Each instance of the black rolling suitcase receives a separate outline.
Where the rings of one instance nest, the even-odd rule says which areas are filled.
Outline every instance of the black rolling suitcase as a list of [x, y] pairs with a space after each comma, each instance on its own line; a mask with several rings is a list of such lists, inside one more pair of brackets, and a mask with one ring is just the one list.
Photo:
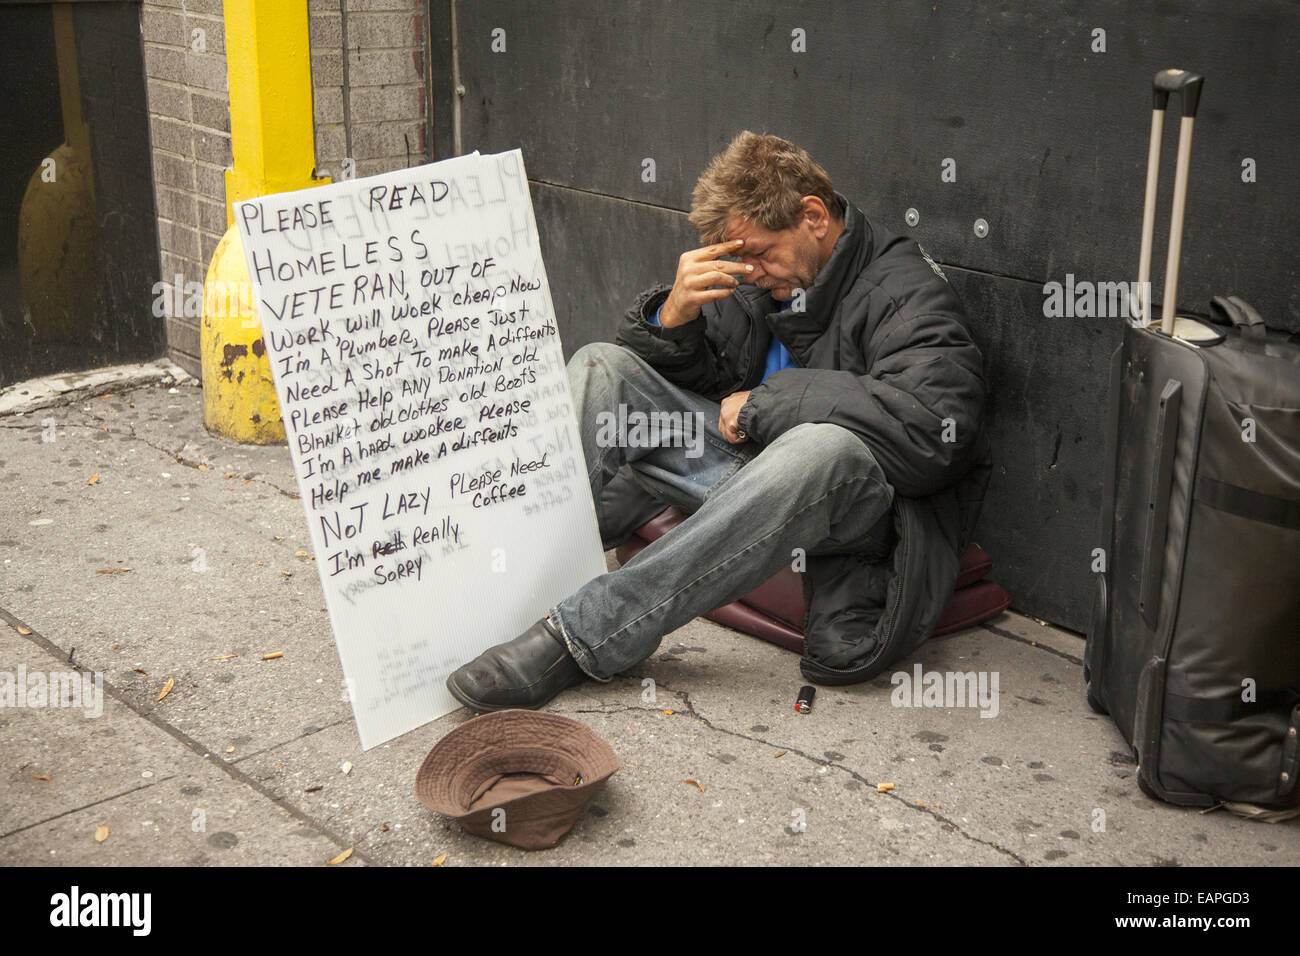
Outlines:
[[1213, 299], [1210, 324], [1175, 318], [1176, 288], [1191, 135], [1202, 78], [1174, 69], [1157, 74], [1138, 287], [1148, 289], [1161, 130], [1170, 92], [1179, 92], [1183, 108], [1162, 318], [1149, 324], [1150, 296], [1146, 293], [1111, 362], [1105, 479], [1098, 551], [1093, 551], [1096, 593], [1084, 664], [1088, 703], [1097, 711], [1110, 714], [1137, 756], [1142, 791], [1175, 804], [1277, 810], [1300, 808], [1300, 469], [1300, 336], [1268, 329], [1253, 308], [1235, 297]]

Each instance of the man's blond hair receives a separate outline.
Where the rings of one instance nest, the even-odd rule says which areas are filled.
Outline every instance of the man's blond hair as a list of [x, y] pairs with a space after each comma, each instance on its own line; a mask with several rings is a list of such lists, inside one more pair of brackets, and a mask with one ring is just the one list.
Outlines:
[[769, 231], [780, 231], [795, 225], [802, 214], [802, 197], [811, 195], [820, 198], [834, 219], [839, 220], [842, 215], [829, 175], [801, 147], [774, 135], [758, 134], [745, 130], [708, 164], [694, 188], [689, 219], [704, 244], [721, 242], [732, 216], [746, 219]]

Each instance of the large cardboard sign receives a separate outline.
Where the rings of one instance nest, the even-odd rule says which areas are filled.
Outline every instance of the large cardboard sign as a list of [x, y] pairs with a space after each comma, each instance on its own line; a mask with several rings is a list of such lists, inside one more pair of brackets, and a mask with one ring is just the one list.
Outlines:
[[473, 154], [437, 163], [238, 203], [235, 212], [333, 630], [363, 747], [369, 749], [456, 708], [444, 679], [488, 647], [520, 634], [558, 601], [606, 570], [521, 153], [517, 150], [491, 156]]

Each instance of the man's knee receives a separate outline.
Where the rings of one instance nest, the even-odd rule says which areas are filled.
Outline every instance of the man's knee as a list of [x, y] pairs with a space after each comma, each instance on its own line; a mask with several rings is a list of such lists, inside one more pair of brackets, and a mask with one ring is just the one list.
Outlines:
[[783, 433], [777, 440], [784, 444], [797, 445], [803, 448], [815, 449], [820, 453], [819, 457], [830, 457], [870, 455], [870, 451], [860, 438], [847, 428], [832, 423], [808, 422], [797, 425]]
[[639, 367], [636, 357], [629, 350], [618, 344], [609, 342], [594, 342], [583, 346], [576, 351], [567, 364], [567, 370], [570, 376], [585, 374], [593, 370], [604, 367], [616, 373], [620, 371]]
[[847, 476], [873, 475], [884, 483], [883, 472], [868, 446], [858, 436], [848, 429], [834, 423], [802, 423], [782, 434], [769, 448], [774, 449], [779, 446], [795, 460], [808, 462], [817, 469], [829, 474], [840, 470]]

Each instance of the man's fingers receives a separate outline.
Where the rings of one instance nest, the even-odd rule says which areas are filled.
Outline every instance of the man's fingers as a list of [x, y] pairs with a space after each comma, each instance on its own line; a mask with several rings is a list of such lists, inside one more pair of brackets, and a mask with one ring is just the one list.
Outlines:
[[744, 275], [753, 271], [753, 267], [745, 263], [728, 260], [714, 259], [696, 263], [690, 271], [696, 274], [707, 274], [711, 272], [723, 272], [729, 274]]
[[718, 256], [736, 254], [743, 244], [743, 239], [713, 244], [683, 253], [680, 258], [678, 271], [670, 297], [674, 317], [673, 324], [681, 324], [699, 317], [699, 306], [729, 296], [740, 283], [736, 276], [751, 272], [753, 268], [742, 263], [720, 260]]
[[702, 290], [711, 286], [722, 284], [733, 288], [743, 282], [748, 273], [748, 269], [741, 264], [731, 263], [718, 263], [717, 266], [739, 266], [738, 269], [725, 270], [721, 268], [716, 268], [705, 271], [701, 271], [684, 277], [681, 284], [688, 290]]
[[715, 258], [718, 256], [732, 254], [744, 245], [744, 240], [738, 239], [713, 244], [705, 248], [711, 258]]
[[698, 259], [702, 258], [715, 259], [719, 256], [733, 254], [743, 245], [743, 240], [732, 240], [705, 246], [685, 253], [686, 257]]
[[746, 274], [753, 271], [754, 267], [745, 263], [727, 260], [717, 260], [711, 264], [720, 271], [736, 274]]
[[[738, 423], [732, 424], [739, 412], [739, 407], [731, 400], [733, 396], [728, 396], [721, 404], [718, 425], [718, 429], [726, 441], [735, 445], [743, 441], [740, 437]], [[731, 420], [727, 419], [729, 415]]]
[[734, 275], [718, 270], [704, 273], [697, 277], [695, 281], [701, 289], [722, 284], [729, 288], [733, 288], [740, 283], [740, 280]]
[[690, 298], [694, 299], [709, 292], [716, 291], [719, 287], [724, 291], [731, 292], [741, 283], [730, 275], [714, 272], [691, 277], [682, 283], [683, 289]]

